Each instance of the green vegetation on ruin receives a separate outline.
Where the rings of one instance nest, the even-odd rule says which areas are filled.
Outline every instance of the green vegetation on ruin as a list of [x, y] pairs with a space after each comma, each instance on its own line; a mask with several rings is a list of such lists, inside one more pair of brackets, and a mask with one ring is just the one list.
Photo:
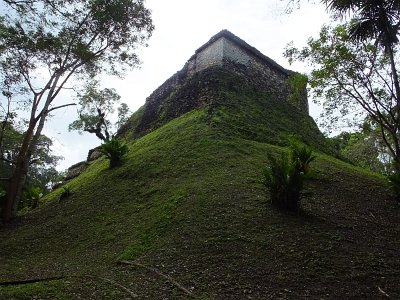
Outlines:
[[[137, 295], [137, 299], [199, 299], [332, 298], [380, 298], [386, 293], [394, 299], [400, 297], [398, 282], [400, 266], [398, 251], [400, 247], [399, 205], [393, 199], [387, 182], [382, 176], [354, 167], [332, 157], [329, 146], [311, 118], [301, 114], [288, 103], [278, 102], [232, 73], [217, 69], [195, 75], [202, 80], [207, 80], [215, 100], [170, 121], [160, 112], [161, 118], [152, 131], [136, 139], [129, 138], [129, 150], [121, 167], [109, 169], [105, 157], [93, 161], [84, 173], [67, 183], [72, 195], [61, 200], [62, 187], [46, 197], [40, 207], [9, 226], [0, 230], [0, 282], [50, 278], [59, 278], [42, 282], [0, 286], [0, 299], [130, 299]], [[267, 164], [267, 153], [286, 151], [285, 145], [289, 134], [295, 134], [317, 150], [317, 159], [313, 162], [314, 176], [306, 185], [307, 197], [302, 200], [302, 212], [298, 215], [279, 212], [270, 207], [265, 191], [259, 181], [262, 168]], [[174, 97], [180, 98], [199, 81], [192, 80], [174, 93]], [[135, 128], [143, 115], [143, 108], [132, 117], [131, 130]], [[175, 105], [171, 98], [168, 105]]]

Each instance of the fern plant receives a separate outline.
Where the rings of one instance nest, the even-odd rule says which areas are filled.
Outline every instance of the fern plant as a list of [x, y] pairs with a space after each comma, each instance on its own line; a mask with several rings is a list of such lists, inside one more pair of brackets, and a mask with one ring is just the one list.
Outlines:
[[311, 169], [310, 164], [316, 157], [313, 153], [313, 152], [312, 148], [302, 143], [297, 139], [293, 137], [289, 139], [289, 141], [290, 159], [292, 163], [296, 165], [296, 169], [300, 172], [303, 172], [306, 176], [306, 174], [310, 174]]
[[278, 159], [268, 154], [269, 164], [264, 170], [263, 169], [261, 183], [268, 189], [270, 194], [271, 204], [279, 209], [297, 212], [299, 210], [301, 197], [301, 192], [304, 186], [304, 182], [310, 175], [311, 169], [310, 164], [315, 158], [312, 149], [296, 140], [290, 140], [289, 153], [290, 154], [282, 153]]
[[123, 158], [123, 157], [129, 150], [127, 145], [114, 137], [111, 137], [113, 138], [101, 145], [100, 152], [104, 154], [109, 160], [109, 168], [113, 168], [118, 166], [122, 164]]
[[23, 194], [22, 203], [21, 207], [28, 207], [29, 209], [34, 208], [36, 208], [38, 206], [40, 198], [43, 196], [43, 192], [40, 187], [32, 186], [28, 186], [24, 192]]

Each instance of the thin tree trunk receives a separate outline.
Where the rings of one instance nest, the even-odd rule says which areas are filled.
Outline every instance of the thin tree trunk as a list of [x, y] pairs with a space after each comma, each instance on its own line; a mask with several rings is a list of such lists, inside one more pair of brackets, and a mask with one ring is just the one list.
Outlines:
[[34, 135], [33, 136], [32, 140], [25, 155], [25, 159], [20, 174], [20, 179], [16, 193], [15, 199], [12, 207], [11, 216], [12, 218], [16, 216], [18, 209], [19, 204], [21, 200], [23, 189], [25, 185], [27, 177], [28, 177], [29, 165], [30, 160], [37, 144], [38, 138], [40, 137], [42, 130], [44, 126], [45, 116], [43, 116], [40, 120], [38, 127]]
[[2, 122], [0, 133], [0, 157], [2, 157], [4, 155], [3, 150], [3, 146], [2, 148], [3, 143], [4, 135], [8, 122], [10, 115], [10, 110], [11, 98], [9, 97], [7, 97], [7, 112], [6, 112], [4, 120]]
[[15, 218], [17, 214], [18, 208], [21, 201], [22, 196], [25, 185], [27, 179], [28, 169], [30, 157], [27, 157], [24, 161], [22, 168], [21, 174], [19, 178], [18, 187], [16, 193], [16, 197], [15, 197], [13, 205], [11, 209], [11, 218]]
[[390, 44], [388, 47], [387, 45], [387, 52], [389, 56], [392, 74], [394, 87], [395, 87], [396, 97], [396, 106], [395, 123], [396, 121], [395, 127], [395, 131], [393, 134], [393, 139], [395, 151], [396, 172], [400, 172], [400, 150], [399, 137], [400, 115], [400, 85], [395, 62], [394, 57], [393, 49]]
[[[19, 203], [21, 199], [23, 188], [25, 184], [28, 172], [29, 162], [35, 147], [43, 129], [49, 109], [50, 105], [54, 99], [54, 92], [62, 73], [58, 73], [51, 81], [51, 86], [46, 98], [46, 101], [41, 111], [38, 116], [35, 115], [37, 104], [33, 107], [30, 121], [27, 133], [25, 135], [17, 161], [15, 169], [12, 176], [8, 190], [7, 198], [3, 210], [3, 222], [7, 222], [16, 215]], [[46, 90], [45, 88], [42, 92], [43, 94]], [[35, 97], [40, 97], [38, 93]]]
[[393, 83], [395, 88], [396, 96], [396, 105], [400, 112], [400, 87], [399, 78], [397, 72], [396, 66], [394, 58], [393, 50], [390, 46], [390, 48], [388, 51], [389, 58], [390, 60], [391, 70], [393, 78]]
[[23, 190], [27, 178], [30, 159], [31, 158], [37, 144], [39, 138], [44, 127], [45, 121], [47, 116], [47, 112], [43, 112], [39, 120], [39, 124], [38, 125], [35, 133], [33, 136], [31, 143], [30, 143], [25, 156], [24, 164], [22, 168], [22, 171], [20, 180], [19, 185], [15, 199], [14, 204], [12, 208], [11, 216], [14, 217], [16, 216], [19, 204], [21, 200]]
[[20, 199], [22, 193], [22, 189], [25, 183], [27, 171], [27, 167], [29, 162], [28, 151], [31, 144], [36, 123], [34, 119], [31, 119], [28, 129], [24, 137], [17, 159], [12, 177], [11, 177], [6, 199], [2, 211], [3, 222], [8, 222], [13, 216], [13, 209]]

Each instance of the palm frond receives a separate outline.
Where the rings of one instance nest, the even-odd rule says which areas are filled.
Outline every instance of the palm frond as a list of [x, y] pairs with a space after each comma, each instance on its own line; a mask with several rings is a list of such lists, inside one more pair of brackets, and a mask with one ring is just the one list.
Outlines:
[[350, 24], [349, 29], [349, 33], [350, 37], [356, 40], [362, 40], [366, 38], [377, 38], [377, 34], [376, 29], [375, 22], [374, 20], [364, 19], [365, 20], [359, 19], [354, 19]]
[[342, 18], [346, 17], [346, 14], [353, 17], [352, 24], [350, 28], [350, 35], [356, 40], [361, 40], [373, 38], [377, 40], [378, 43], [386, 49], [399, 42], [398, 36], [400, 25], [400, 0], [321, 0], [327, 7], [327, 9]]
[[347, 14], [352, 12], [357, 8], [358, 2], [359, 1], [353, 0], [322, 0], [322, 3], [326, 5], [328, 11], [330, 11], [334, 13], [338, 16], [343, 18]]

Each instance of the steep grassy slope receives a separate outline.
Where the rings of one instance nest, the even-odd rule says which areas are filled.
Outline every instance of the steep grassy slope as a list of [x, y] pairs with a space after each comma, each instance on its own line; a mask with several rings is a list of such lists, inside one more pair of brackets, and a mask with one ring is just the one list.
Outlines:
[[45, 198], [46, 204], [8, 227], [0, 230], [0, 299], [177, 299], [193, 297], [197, 299], [332, 298], [378, 298], [387, 295], [400, 299], [398, 250], [400, 245], [399, 207], [392, 199], [387, 183], [379, 176], [352, 167], [321, 153], [315, 163], [315, 177], [307, 186], [309, 195], [303, 202], [303, 211], [299, 216], [277, 212], [269, 206], [265, 191], [258, 182], [261, 168], [267, 163], [267, 153], [283, 152], [288, 135], [295, 134], [319, 150], [329, 154], [329, 147], [311, 118], [298, 112], [292, 105], [272, 98], [264, 91], [257, 89], [249, 78], [220, 68], [212, 68], [194, 76], [149, 110], [148, 103], [135, 114], [122, 134], [130, 141], [130, 150], [122, 167], [110, 170], [105, 159], [94, 160], [85, 172], [67, 184], [73, 195], [60, 201], [61, 188]]
[[260, 89], [255, 79], [249, 78], [245, 70], [234, 72], [222, 67], [210, 67], [188, 79], [167, 95], [162, 92], [160, 97], [154, 97], [133, 115], [120, 134], [126, 138], [130, 139], [142, 136], [146, 133], [163, 125], [187, 112], [199, 108], [205, 109], [212, 126], [224, 131], [227, 136], [238, 136], [255, 141], [266, 142], [276, 145], [286, 145], [288, 135], [296, 134], [305, 142], [324, 152], [332, 152], [329, 146], [312, 118], [301, 112], [292, 104], [272, 97], [267, 91]]
[[[107, 162], [103, 159], [92, 162], [88, 170], [68, 184], [73, 193], [70, 198], [59, 201], [60, 189], [47, 198], [48, 204], [22, 219], [16, 224], [0, 231], [0, 282], [57, 277], [50, 280], [40, 282], [0, 286], [0, 299], [184, 299], [188, 298], [205, 299], [325, 298], [384, 298], [386, 293], [394, 299], [400, 298], [398, 252], [400, 244], [399, 207], [391, 198], [385, 181], [380, 177], [352, 167], [321, 154], [315, 163], [316, 176], [308, 185], [309, 196], [303, 201], [303, 214], [294, 215], [277, 212], [268, 205], [265, 192], [258, 183], [260, 169], [266, 162], [266, 153], [283, 151], [283, 148], [245, 138], [244, 134], [230, 134], [229, 130], [239, 124], [233, 120], [229, 125], [221, 121], [229, 111], [214, 111], [211, 117], [208, 107], [188, 113], [130, 144], [130, 151], [124, 165], [114, 170], [107, 169]], [[132, 265], [120, 263], [128, 260]]]

